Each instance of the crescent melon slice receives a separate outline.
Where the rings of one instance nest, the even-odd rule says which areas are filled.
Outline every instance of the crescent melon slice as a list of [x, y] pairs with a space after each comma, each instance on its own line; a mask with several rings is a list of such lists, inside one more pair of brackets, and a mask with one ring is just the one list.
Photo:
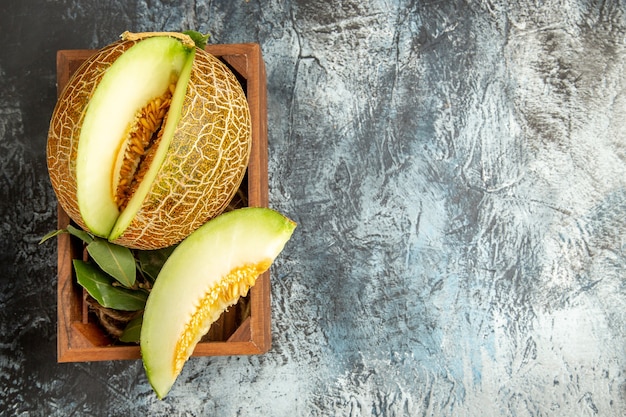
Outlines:
[[[119, 226], [120, 209], [114, 199], [116, 183], [116, 167], [118, 166], [126, 130], [131, 125], [138, 111], [152, 99], [163, 94], [174, 80], [179, 87], [171, 107], [178, 110], [181, 105], [194, 56], [194, 50], [185, 47], [177, 40], [166, 37], [153, 37], [138, 43], [129, 49], [116, 60], [105, 73], [89, 101], [80, 132], [76, 161], [76, 193], [81, 216], [87, 227], [94, 233], [100, 236], [108, 236], [116, 223], [118, 224], [114, 239], [122, 233], [118, 230], [128, 223]], [[142, 188], [122, 218], [131, 217], [137, 210], [137, 203], [147, 192], [147, 186], [158, 170], [159, 164], [153, 163]], [[162, 160], [168, 144], [164, 143], [159, 148], [157, 160]], [[165, 127], [166, 131], [173, 131], [176, 120], [169, 120]], [[169, 140], [172, 134], [165, 134], [164, 139]]]
[[245, 296], [259, 275], [267, 270], [289, 240], [296, 226], [294, 222], [277, 212], [266, 208], [244, 208], [222, 214], [203, 225], [183, 241], [170, 256], [161, 271], [147, 300], [140, 339], [142, 358], [148, 379], [159, 399], [166, 396], [202, 336], [207, 333], [210, 327], [228, 307], [235, 304], [241, 296]]

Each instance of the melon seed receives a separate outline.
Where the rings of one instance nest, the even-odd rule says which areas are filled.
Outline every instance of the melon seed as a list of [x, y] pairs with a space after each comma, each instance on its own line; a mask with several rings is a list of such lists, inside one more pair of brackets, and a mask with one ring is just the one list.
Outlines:
[[148, 103], [138, 112], [135, 123], [128, 130], [123, 162], [120, 169], [118, 183], [115, 195], [115, 201], [121, 211], [125, 208], [134, 191], [142, 179], [145, 171], [139, 168], [144, 163], [147, 153], [152, 149], [154, 153], [162, 131], [160, 127], [164, 126], [168, 108], [171, 102], [171, 97], [175, 89], [175, 84], [171, 84], [163, 95], [152, 100]]

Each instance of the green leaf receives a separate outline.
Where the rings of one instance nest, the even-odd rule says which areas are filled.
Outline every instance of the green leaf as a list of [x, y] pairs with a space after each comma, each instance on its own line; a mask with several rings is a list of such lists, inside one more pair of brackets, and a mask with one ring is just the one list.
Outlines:
[[120, 341], [129, 343], [134, 342], [139, 343], [140, 339], [141, 328], [143, 320], [143, 313], [138, 315], [129, 322], [125, 328], [122, 334], [119, 338]]
[[84, 242], [88, 244], [92, 242], [95, 238], [90, 234], [82, 230], [71, 225], [67, 225], [67, 232], [76, 237], [80, 239]]
[[92, 242], [94, 238], [91, 234], [73, 226], [69, 224], [66, 229], [61, 229], [52, 231], [43, 236], [39, 243], [40, 244], [54, 237], [64, 233], [68, 233], [80, 239], [88, 244]]
[[175, 246], [165, 248], [156, 250], [143, 250], [137, 252], [137, 257], [140, 269], [146, 276], [154, 282], [165, 262], [169, 257], [175, 248]]
[[97, 238], [87, 245], [87, 250], [89, 254], [102, 270], [114, 278], [125, 287], [129, 288], [134, 285], [136, 278], [136, 267], [135, 260], [132, 253], [128, 248], [113, 244], [103, 239]]
[[78, 282], [101, 306], [118, 310], [129, 311], [135, 311], [142, 310], [145, 306], [148, 294], [144, 291], [140, 290], [131, 290], [114, 285], [115, 280], [91, 263], [75, 259], [73, 263]]
[[189, 36], [194, 42], [197, 48], [204, 49], [207, 43], [210, 36], [209, 34], [204, 35], [201, 33], [196, 31], [190, 30], [182, 32]]
[[60, 229], [58, 230], [54, 230], [50, 232], [43, 236], [39, 242], [39, 244], [41, 244], [52, 238], [64, 233], [68, 233], [66, 229]]

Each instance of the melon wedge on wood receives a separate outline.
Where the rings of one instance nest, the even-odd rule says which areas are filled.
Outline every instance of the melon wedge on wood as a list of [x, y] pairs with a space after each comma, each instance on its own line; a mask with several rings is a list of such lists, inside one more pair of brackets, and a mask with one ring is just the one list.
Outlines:
[[169, 257], [158, 276], [146, 303], [140, 340], [142, 357], [147, 376], [158, 397], [162, 398], [166, 396], [201, 337], [208, 332], [211, 325], [230, 306], [235, 304], [241, 296], [245, 296], [259, 275], [267, 270], [290, 238], [296, 226], [294, 222], [275, 211], [265, 208], [243, 208], [223, 214], [206, 223], [182, 242]]

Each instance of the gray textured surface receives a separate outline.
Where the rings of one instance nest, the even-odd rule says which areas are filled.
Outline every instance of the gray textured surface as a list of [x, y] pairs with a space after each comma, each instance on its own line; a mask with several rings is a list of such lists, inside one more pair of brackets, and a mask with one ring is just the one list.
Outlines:
[[[66, 1], [4, 1], [0, 7], [0, 173], [2, 241], [0, 251], [0, 415], [438, 416], [617, 416], [626, 414], [626, 224], [626, 120], [625, 116], [626, 4], [613, 1], [498, 2], [331, 1], [182, 1]], [[125, 30], [178, 30], [190, 27], [211, 32], [216, 43], [257, 42], [262, 46], [268, 72], [271, 205], [299, 222], [297, 233], [273, 269], [273, 350], [264, 356], [191, 359], [166, 401], [157, 401], [147, 383], [140, 362], [56, 364], [55, 252], [53, 246], [37, 246], [40, 236], [55, 227], [55, 200], [47, 179], [44, 149], [47, 125], [55, 100], [55, 50], [100, 47]]]

